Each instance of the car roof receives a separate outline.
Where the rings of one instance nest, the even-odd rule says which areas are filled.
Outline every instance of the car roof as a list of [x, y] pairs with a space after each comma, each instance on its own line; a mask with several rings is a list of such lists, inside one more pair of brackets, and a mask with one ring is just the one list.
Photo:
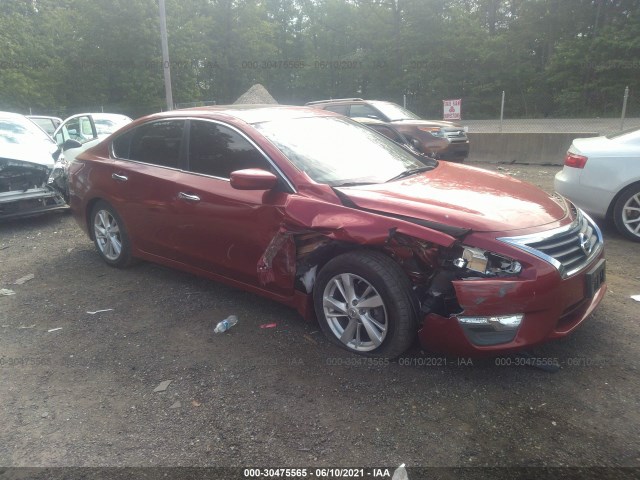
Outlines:
[[21, 119], [28, 118], [24, 115], [12, 112], [2, 111], [0, 111], [0, 118], [7, 119]]
[[54, 116], [42, 115], [27, 115], [26, 117], [30, 119], [47, 119], [63, 121], [58, 117]]
[[123, 119], [132, 120], [128, 116], [121, 114], [112, 113], [96, 112], [91, 113], [90, 111], [85, 113], [81, 113], [69, 116], [65, 120], [65, 122], [73, 118], [84, 116], [91, 116], [95, 119], [112, 119], [116, 120]]
[[282, 105], [242, 104], [244, 105], [227, 105], [200, 107], [162, 112], [146, 117], [146, 119], [155, 118], [159, 119], [163, 118], [180, 116], [185, 117], [207, 117], [211, 118], [230, 117], [239, 120], [248, 124], [254, 124], [271, 121], [310, 117], [341, 116], [332, 112], [306, 107]]

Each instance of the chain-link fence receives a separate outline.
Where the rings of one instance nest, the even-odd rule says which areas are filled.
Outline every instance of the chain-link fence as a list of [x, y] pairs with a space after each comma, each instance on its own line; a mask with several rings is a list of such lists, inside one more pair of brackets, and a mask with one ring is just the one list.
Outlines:
[[454, 121], [468, 127], [471, 132], [498, 133], [592, 133], [605, 135], [640, 126], [640, 95], [635, 95], [632, 88], [619, 91], [619, 96], [613, 96], [614, 100], [604, 101], [597, 106], [590, 105], [587, 99], [576, 100], [572, 103], [555, 103], [551, 95], [544, 98], [523, 94], [516, 94], [505, 92], [503, 102], [503, 92], [494, 92], [474, 96], [454, 95], [440, 99], [429, 96], [422, 92], [405, 95], [398, 103], [406, 103], [407, 108], [427, 119], [444, 119], [442, 99], [461, 99], [461, 119]]

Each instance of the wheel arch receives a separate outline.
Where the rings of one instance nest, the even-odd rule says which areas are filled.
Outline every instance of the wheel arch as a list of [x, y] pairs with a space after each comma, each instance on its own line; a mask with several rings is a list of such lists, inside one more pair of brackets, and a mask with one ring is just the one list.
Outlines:
[[610, 203], [607, 209], [606, 216], [607, 219], [613, 221], [613, 213], [615, 205], [618, 200], [622, 194], [633, 187], [640, 188], [640, 179], [636, 179], [623, 187], [619, 189], [619, 191], [615, 194]]

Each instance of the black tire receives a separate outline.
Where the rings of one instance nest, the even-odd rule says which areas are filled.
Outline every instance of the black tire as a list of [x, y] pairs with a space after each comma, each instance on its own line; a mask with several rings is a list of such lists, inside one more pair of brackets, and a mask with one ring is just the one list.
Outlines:
[[97, 251], [102, 258], [108, 265], [119, 268], [123, 268], [129, 266], [132, 262], [131, 249], [128, 235], [124, 223], [121, 218], [113, 207], [104, 201], [97, 201], [91, 212], [89, 229], [90, 227]]
[[[353, 353], [374, 357], [395, 358], [407, 350], [415, 340], [417, 328], [416, 313], [417, 307], [408, 277], [394, 261], [380, 252], [365, 250], [361, 250], [343, 254], [331, 260], [323, 267], [318, 276], [314, 288], [314, 306], [321, 329], [331, 342]], [[347, 302], [348, 288], [351, 292], [352, 301]], [[334, 306], [340, 305], [345, 307], [341, 309]], [[375, 306], [379, 302], [383, 305]]]
[[618, 198], [614, 206], [612, 214], [614, 223], [619, 232], [627, 238], [636, 242], [640, 242], [640, 211], [636, 210], [630, 210], [630, 208], [640, 208], [640, 185], [635, 184], [625, 189]]

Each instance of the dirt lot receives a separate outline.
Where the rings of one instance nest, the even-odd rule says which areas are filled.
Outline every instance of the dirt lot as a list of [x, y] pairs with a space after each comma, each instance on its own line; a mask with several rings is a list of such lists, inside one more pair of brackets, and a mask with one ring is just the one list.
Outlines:
[[[607, 247], [609, 294], [590, 320], [569, 338], [536, 349], [536, 356], [557, 359], [563, 366], [556, 374], [525, 366], [501, 366], [494, 360], [438, 359], [418, 350], [389, 365], [369, 365], [329, 344], [312, 324], [306, 323], [293, 311], [265, 299], [186, 274], [144, 263], [126, 270], [111, 269], [103, 263], [69, 214], [59, 213], [0, 224], [0, 288], [14, 289], [14, 296], [0, 296], [0, 426], [0, 466], [394, 466], [403, 463], [412, 466], [640, 466], [639, 318], [640, 304], [629, 297], [640, 292], [640, 257], [637, 245], [622, 239], [611, 227], [603, 224]], [[509, 172], [549, 190], [558, 167], [510, 166]], [[212, 333], [216, 322], [234, 313], [241, 321], [223, 336]], [[164, 380], [172, 381], [164, 393], [153, 391]], [[16, 286], [15, 280], [32, 273], [36, 278]], [[88, 311], [113, 309], [92, 315]], [[259, 328], [273, 322], [276, 328]]]

